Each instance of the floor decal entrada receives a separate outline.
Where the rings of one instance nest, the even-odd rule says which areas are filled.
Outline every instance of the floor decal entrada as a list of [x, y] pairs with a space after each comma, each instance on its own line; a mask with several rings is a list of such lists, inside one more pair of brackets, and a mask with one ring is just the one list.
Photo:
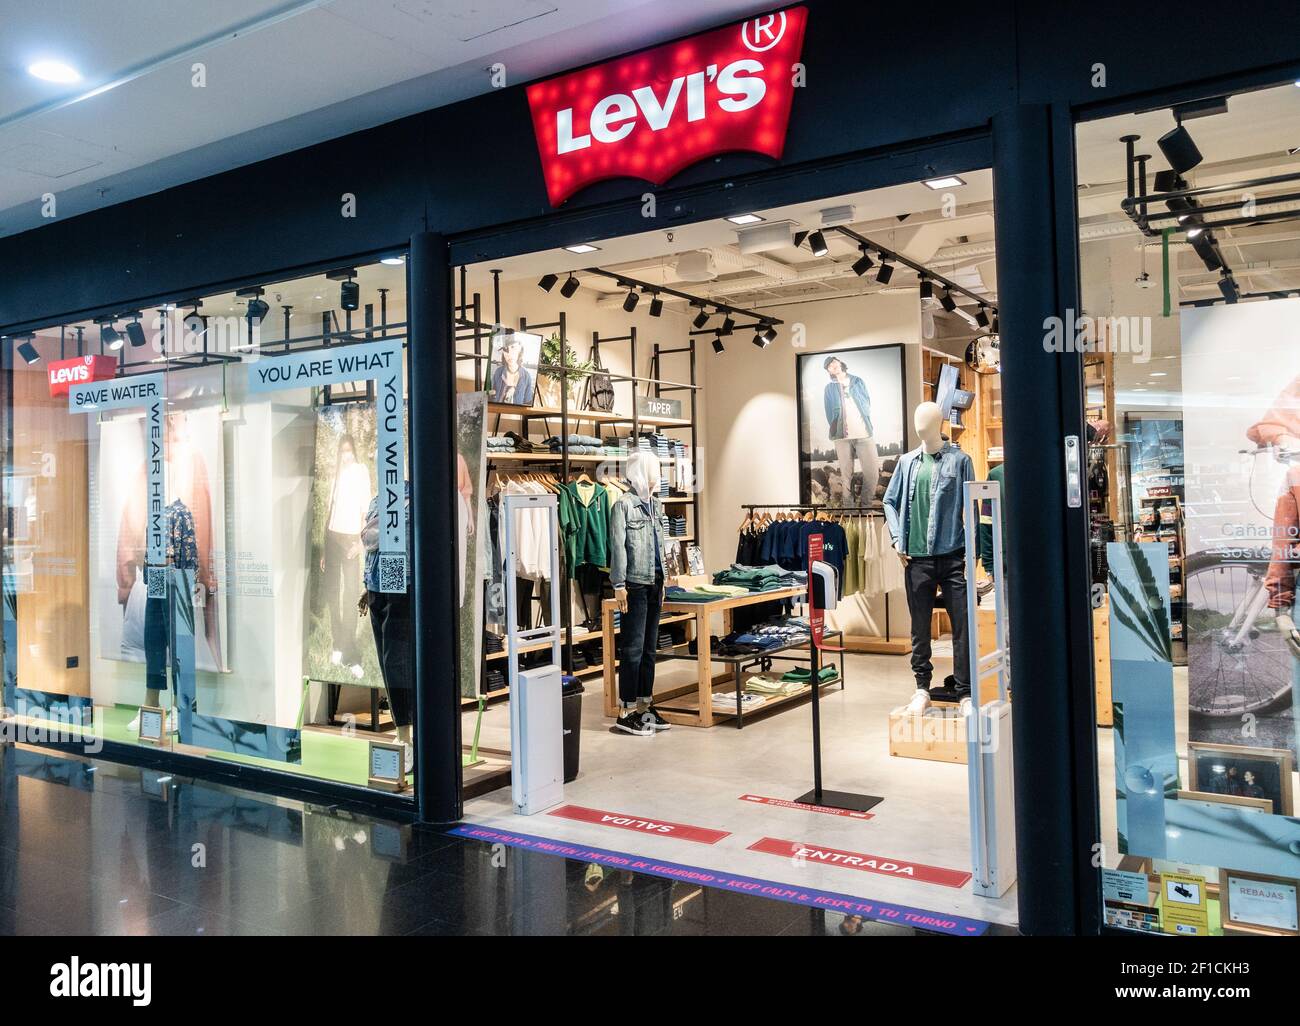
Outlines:
[[849, 915], [858, 915], [865, 919], [958, 936], [980, 936], [989, 929], [987, 922], [834, 892], [792, 886], [784, 883], [678, 864], [666, 861], [470, 824], [451, 829], [452, 835], [529, 851], [533, 851], [734, 892], [755, 895], [788, 903]]
[[874, 855], [841, 850], [816, 844], [765, 837], [749, 846], [749, 850], [780, 856], [784, 858], [804, 860], [810, 863], [838, 866], [903, 879], [957, 888], [964, 886], [971, 878], [970, 872], [926, 865]]

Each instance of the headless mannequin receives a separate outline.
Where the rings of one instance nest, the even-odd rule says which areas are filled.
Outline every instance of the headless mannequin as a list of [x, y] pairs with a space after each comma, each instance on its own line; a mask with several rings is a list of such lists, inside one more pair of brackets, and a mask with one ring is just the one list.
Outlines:
[[[659, 460], [652, 454], [639, 452], [633, 454], [627, 464], [625, 471], [632, 493], [643, 502], [650, 505], [653, 491], [658, 488], [661, 471]], [[619, 612], [626, 615], [629, 608], [628, 591], [624, 585], [613, 589]], [[648, 697], [637, 697], [636, 713], [644, 713], [652, 704], [652, 698]]]
[[[947, 444], [942, 433], [943, 418], [941, 409], [936, 403], [927, 401], [918, 405], [914, 412], [914, 427], [921, 443], [921, 447], [926, 454], [936, 458]], [[954, 645], [965, 645], [965, 596], [963, 591], [958, 602], [950, 601], [959, 596], [945, 595], [945, 605], [952, 603], [948, 613], [954, 625]], [[930, 698], [927, 686], [921, 685], [918, 679], [918, 689], [908, 707], [912, 712], [922, 712], [929, 704]], [[898, 545], [900, 557], [906, 569], [913, 558], [907, 554], [907, 538], [901, 538]], [[942, 590], [951, 592], [957, 590], [950, 586]], [[928, 625], [924, 634], [928, 641], [929, 634]], [[967, 701], [963, 698], [963, 710]]]

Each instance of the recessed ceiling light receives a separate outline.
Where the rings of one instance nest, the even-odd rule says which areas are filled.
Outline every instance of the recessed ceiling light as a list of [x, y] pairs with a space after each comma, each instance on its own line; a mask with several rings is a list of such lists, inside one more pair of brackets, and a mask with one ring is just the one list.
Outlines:
[[599, 247], [588, 244], [576, 244], [578, 245], [567, 246], [563, 248], [569, 252], [580, 255], [598, 251]]
[[1167, 376], [1167, 372], [1152, 372], [1151, 376], [1154, 378], [1157, 377], [1162, 377]]
[[962, 186], [967, 184], [961, 177], [954, 175], [950, 175], [923, 181], [925, 186], [933, 190], [937, 190]]
[[1149, 390], [1144, 387], [1138, 387], [1133, 389], [1134, 392], [1145, 392]]
[[759, 223], [765, 220], [762, 216], [751, 213], [744, 214], [727, 217], [726, 220], [734, 224], [743, 226]]
[[380, 260], [381, 264], [392, 266], [402, 266], [405, 262], [405, 258], [399, 255], [395, 256], [385, 257]]
[[58, 84], [70, 84], [81, 80], [81, 74], [68, 64], [55, 60], [41, 60], [29, 65], [27, 69], [32, 76], [42, 80]]

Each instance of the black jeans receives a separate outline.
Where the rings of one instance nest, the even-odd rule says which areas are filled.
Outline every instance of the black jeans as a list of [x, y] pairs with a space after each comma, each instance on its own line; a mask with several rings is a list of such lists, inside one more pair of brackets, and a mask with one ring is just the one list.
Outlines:
[[394, 722], [397, 727], [409, 726], [413, 720], [413, 686], [411, 668], [411, 647], [412, 639], [409, 594], [369, 592], [369, 614], [375, 639], [376, 650]]
[[910, 558], [905, 568], [905, 589], [910, 612], [912, 642], [911, 665], [918, 688], [930, 688], [933, 671], [931, 656], [931, 621], [937, 593], [941, 591], [942, 604], [952, 624], [954, 675], [957, 690], [970, 690], [970, 678], [964, 549], [946, 555]]
[[626, 583], [628, 610], [621, 615], [619, 639], [619, 697], [621, 705], [630, 706], [652, 697], [658, 644], [658, 629], [663, 593], [663, 577], [656, 574], [656, 584], [646, 585], [630, 582]]

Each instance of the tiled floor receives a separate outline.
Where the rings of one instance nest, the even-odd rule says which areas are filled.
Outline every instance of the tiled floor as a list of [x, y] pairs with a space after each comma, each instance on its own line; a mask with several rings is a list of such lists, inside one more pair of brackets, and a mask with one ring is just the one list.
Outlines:
[[156, 935], [259, 934], [571, 935], [914, 934], [913, 929], [850, 919], [836, 913], [608, 868], [547, 854], [503, 848], [450, 836], [443, 830], [371, 819], [348, 811], [256, 796], [203, 782], [17, 747], [0, 747], [0, 934]]

